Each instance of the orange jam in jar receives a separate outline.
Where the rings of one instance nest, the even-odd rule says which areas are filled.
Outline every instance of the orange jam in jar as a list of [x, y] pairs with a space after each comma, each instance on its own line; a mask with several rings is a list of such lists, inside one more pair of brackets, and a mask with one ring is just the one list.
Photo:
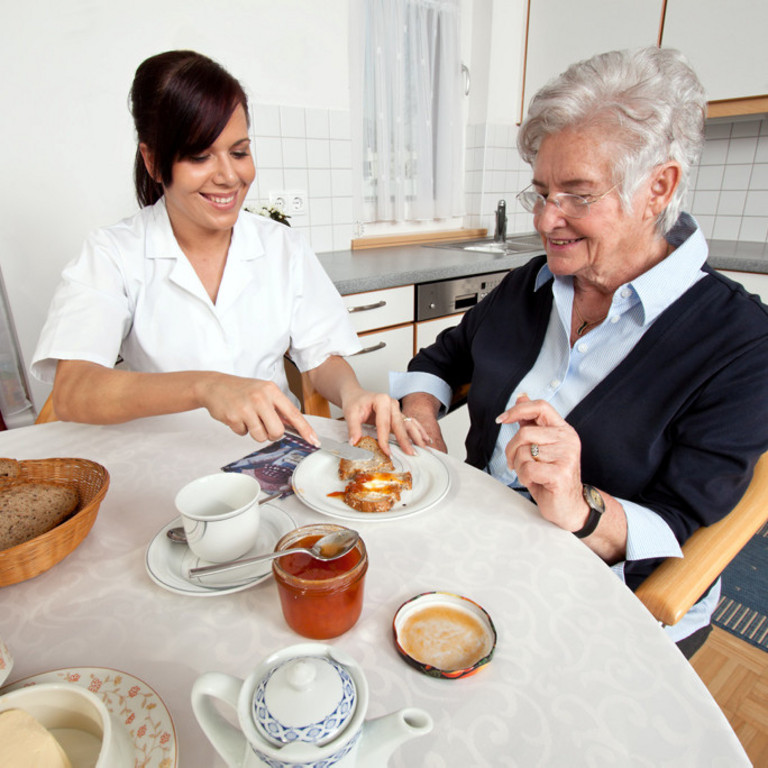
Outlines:
[[[288, 625], [301, 636], [314, 639], [327, 639], [339, 636], [354, 626], [362, 611], [364, 579], [368, 566], [367, 550], [361, 537], [352, 551], [335, 560], [321, 561], [306, 553], [296, 553], [275, 559], [272, 566], [285, 619]], [[279, 540], [274, 551], [302, 547], [310, 548], [320, 537], [345, 528], [332, 524], [317, 524], [302, 527], [288, 533]]]

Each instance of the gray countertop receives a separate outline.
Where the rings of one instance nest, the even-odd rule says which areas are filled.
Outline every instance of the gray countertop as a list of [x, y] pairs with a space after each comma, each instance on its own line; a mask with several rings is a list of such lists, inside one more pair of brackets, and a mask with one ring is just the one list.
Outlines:
[[[321, 263], [342, 295], [512, 269], [525, 263], [540, 251], [511, 255], [493, 254], [419, 245], [408, 245], [360, 250], [341, 250], [317, 254]], [[709, 240], [709, 264], [717, 269], [762, 273], [768, 273], [768, 244], [722, 240]]]

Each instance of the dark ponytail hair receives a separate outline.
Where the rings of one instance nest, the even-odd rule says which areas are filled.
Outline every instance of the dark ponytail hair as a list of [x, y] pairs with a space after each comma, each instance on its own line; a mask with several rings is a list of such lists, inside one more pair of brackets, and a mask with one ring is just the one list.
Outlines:
[[162, 53], [146, 59], [136, 71], [130, 94], [131, 109], [139, 143], [146, 144], [153, 157], [153, 174], [148, 173], [138, 145], [135, 158], [134, 179], [137, 198], [141, 206], [151, 205], [161, 198], [164, 192], [163, 188], [171, 184], [173, 163], [179, 159], [199, 154], [212, 145], [224, 128], [238, 105], [242, 106], [248, 119], [247, 96], [239, 82], [214, 61], [194, 51], [180, 50]]

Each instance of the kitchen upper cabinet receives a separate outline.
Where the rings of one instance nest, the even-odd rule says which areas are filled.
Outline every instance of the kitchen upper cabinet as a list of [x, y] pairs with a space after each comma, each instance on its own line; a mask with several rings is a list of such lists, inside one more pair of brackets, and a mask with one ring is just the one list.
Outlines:
[[759, 0], [667, 0], [662, 40], [662, 46], [681, 50], [688, 58], [704, 84], [709, 101], [739, 99], [768, 95], [768, 47], [765, 42], [768, 29], [768, 1]]
[[654, 45], [658, 43], [660, 25], [663, 11], [663, 0], [579, 0], [578, 4], [569, 0], [531, 0], [529, 9], [525, 81], [523, 95], [523, 115], [527, 112], [528, 104], [540, 87], [575, 62], [605, 51]]

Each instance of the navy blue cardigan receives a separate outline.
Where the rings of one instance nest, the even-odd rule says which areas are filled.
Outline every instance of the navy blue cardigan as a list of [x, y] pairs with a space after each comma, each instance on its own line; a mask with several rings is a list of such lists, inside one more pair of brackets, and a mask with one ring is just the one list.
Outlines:
[[[738, 285], [705, 266], [707, 274], [659, 316], [628, 356], [566, 417], [579, 435], [582, 445], [582, 480], [616, 496], [642, 504], [663, 517], [681, 544], [699, 527], [716, 522], [735, 506], [749, 483], [756, 460], [768, 447], [768, 308]], [[539, 257], [508, 274], [495, 290], [464, 315], [460, 325], [442, 332], [433, 345], [420, 351], [409, 365], [409, 371], [425, 371], [439, 376], [454, 389], [471, 382], [468, 400], [471, 425], [466, 441], [467, 463], [485, 469], [500, 431], [494, 417], [504, 411], [510, 395], [537, 359], [546, 332], [553, 301], [550, 281], [535, 292], [534, 283], [546, 257]], [[657, 559], [626, 563], [625, 578], [634, 589], [658, 563]]]

